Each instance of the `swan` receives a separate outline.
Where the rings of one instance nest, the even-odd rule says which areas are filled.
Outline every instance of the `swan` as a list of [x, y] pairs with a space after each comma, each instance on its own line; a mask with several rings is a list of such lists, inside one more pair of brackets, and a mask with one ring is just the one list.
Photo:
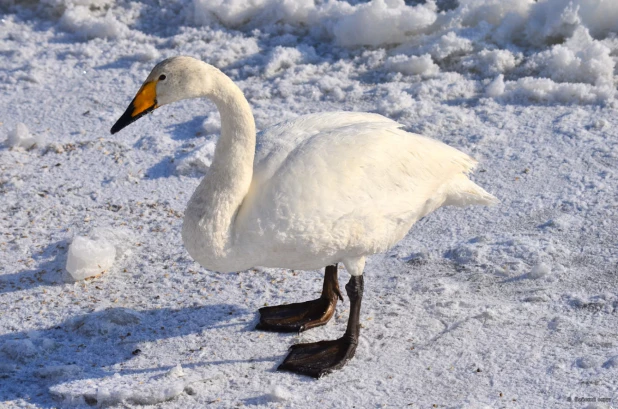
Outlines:
[[184, 99], [205, 97], [214, 102], [221, 116], [221, 132], [210, 168], [188, 202], [182, 226], [182, 241], [192, 258], [208, 270], [224, 272], [245, 270], [256, 266], [305, 270], [325, 269], [322, 293], [318, 300], [261, 308], [258, 329], [283, 332], [302, 331], [327, 323], [334, 313], [337, 299], [343, 300], [338, 284], [337, 267], [341, 262], [351, 276], [345, 288], [351, 305], [346, 331], [340, 339], [294, 345], [278, 369], [318, 378], [344, 366], [355, 354], [360, 330], [359, 319], [364, 283], [363, 272], [366, 256], [388, 250], [405, 236], [416, 221], [442, 206], [490, 205], [498, 202], [496, 198], [467, 178], [477, 162], [464, 153], [441, 142], [402, 130], [402, 125], [377, 113], [331, 112], [305, 115], [279, 124], [257, 134], [251, 109], [241, 90], [219, 69], [192, 57], [180, 56], [164, 60], [155, 66], [124, 113], [111, 128], [112, 135], [155, 109]]

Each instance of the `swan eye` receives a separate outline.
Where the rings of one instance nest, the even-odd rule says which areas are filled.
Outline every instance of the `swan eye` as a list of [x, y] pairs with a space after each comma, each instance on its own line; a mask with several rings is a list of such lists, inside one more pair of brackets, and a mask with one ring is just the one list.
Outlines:
[[162, 81], [166, 79], [166, 75], [165, 74], [162, 74], [161, 76], [160, 74], [159, 81]]

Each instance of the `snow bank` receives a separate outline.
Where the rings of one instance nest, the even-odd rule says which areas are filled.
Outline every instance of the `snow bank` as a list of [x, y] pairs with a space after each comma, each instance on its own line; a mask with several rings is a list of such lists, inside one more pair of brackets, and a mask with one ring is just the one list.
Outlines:
[[[267, 36], [280, 37], [283, 44], [264, 57], [268, 60], [262, 71], [268, 77], [275, 76], [286, 68], [307, 62], [297, 40], [302, 37], [305, 43], [323, 44], [328, 41], [337, 46], [352, 49], [363, 47], [391, 49], [383, 62], [384, 70], [410, 75], [435, 76], [452, 70], [492, 80], [501, 74], [508, 74], [507, 79], [513, 81], [528, 77], [549, 79], [558, 84], [589, 84], [599, 89], [557, 88], [540, 97], [528, 92], [526, 84], [516, 82], [505, 90], [507, 98], [514, 95], [513, 86], [524, 88], [516, 95], [541, 102], [604, 102], [608, 87], [615, 88], [613, 55], [618, 54], [618, 41], [613, 41], [618, 31], [618, 9], [611, 1], [595, 0], [461, 0], [457, 2], [442, 2], [428, 1], [421, 4], [411, 4], [401, 0], [373, 0], [366, 2], [335, 0], [323, 2], [283, 0], [171, 0], [163, 11], [156, 2], [118, 2], [111, 0], [47, 0], [37, 6], [49, 19], [58, 18], [58, 28], [75, 34], [81, 39], [104, 38], [117, 40], [137, 35], [144, 37], [150, 33], [140, 31], [139, 17], [145, 15], [165, 15], [158, 23], [167, 26], [205, 26], [218, 30], [224, 27]], [[216, 65], [223, 66], [249, 54], [260, 54], [257, 43], [251, 50], [241, 50], [233, 40], [227, 50], [209, 56]], [[159, 50], [151, 48], [135, 57], [140, 61], [160, 58]], [[493, 97], [502, 96], [499, 86], [486, 94]]]

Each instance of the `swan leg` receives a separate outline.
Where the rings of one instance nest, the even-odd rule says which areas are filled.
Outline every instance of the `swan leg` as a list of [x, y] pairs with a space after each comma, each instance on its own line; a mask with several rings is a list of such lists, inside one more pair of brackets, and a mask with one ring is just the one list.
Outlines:
[[337, 265], [326, 266], [322, 293], [321, 297], [315, 300], [298, 303], [259, 308], [260, 320], [255, 329], [279, 332], [296, 332], [305, 330], [326, 324], [333, 316], [338, 298], [343, 300], [339, 288], [337, 276]]
[[352, 276], [345, 288], [351, 302], [349, 318], [346, 331], [340, 339], [293, 345], [290, 352], [278, 369], [318, 378], [333, 371], [341, 368], [354, 356], [358, 343], [360, 328], [359, 318], [363, 291], [363, 275]]

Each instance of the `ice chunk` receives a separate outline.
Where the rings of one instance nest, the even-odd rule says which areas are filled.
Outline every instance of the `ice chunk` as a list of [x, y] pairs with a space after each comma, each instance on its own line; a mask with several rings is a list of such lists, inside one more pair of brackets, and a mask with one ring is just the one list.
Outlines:
[[186, 391], [195, 394], [196, 390], [208, 382], [210, 391], [214, 389], [221, 390], [226, 383], [224, 377], [220, 375], [206, 379], [198, 372], [188, 371], [181, 376], [177, 375], [179, 364], [166, 374], [132, 374], [122, 375], [118, 373], [105, 378], [81, 379], [62, 384], [56, 385], [49, 389], [52, 394], [68, 402], [79, 402], [82, 398], [92, 405], [111, 406], [123, 403], [130, 406], [137, 405], [152, 405], [171, 400]]
[[414, 6], [406, 6], [403, 0], [374, 0], [369, 3], [359, 5], [352, 14], [345, 16], [338, 21], [334, 27], [335, 40], [342, 46], [357, 46], [366, 45], [373, 46], [402, 43], [408, 36], [421, 33], [432, 25], [437, 18], [435, 3], [431, 2]]
[[116, 249], [110, 242], [104, 239], [91, 239], [87, 237], [77, 236], [73, 240], [69, 248], [66, 269], [74, 280], [82, 280], [99, 275], [110, 268], [114, 263], [116, 255]]
[[220, 121], [220, 117], [218, 112], [208, 116], [208, 118], [203, 122], [202, 126], [203, 132], [207, 135], [219, 134], [221, 128]]
[[398, 55], [388, 59], [385, 64], [385, 68], [391, 71], [399, 72], [408, 75], [416, 75], [431, 76], [435, 75], [439, 72], [439, 68], [433, 61], [429, 53], [421, 56], [413, 56], [409, 57], [404, 55]]
[[30, 149], [36, 145], [40, 146], [44, 144], [45, 139], [43, 135], [37, 135], [35, 136], [30, 133], [26, 125], [22, 123], [18, 123], [15, 128], [8, 133], [8, 136], [6, 141], [6, 145], [10, 147], [17, 147], [26, 149]]

